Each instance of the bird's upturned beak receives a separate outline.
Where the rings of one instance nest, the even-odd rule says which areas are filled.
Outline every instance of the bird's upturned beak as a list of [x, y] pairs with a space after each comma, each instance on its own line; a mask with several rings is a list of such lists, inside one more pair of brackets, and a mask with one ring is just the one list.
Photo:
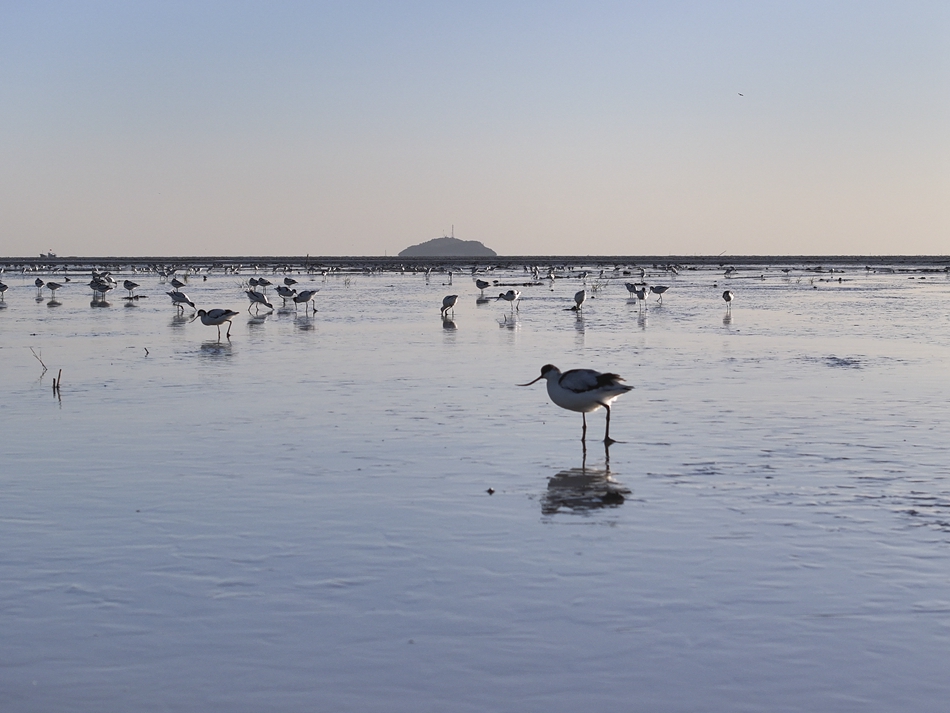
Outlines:
[[525, 384], [517, 384], [517, 386], [528, 386], [533, 384], [543, 378], [543, 375], [538, 377], [534, 380]]
[[197, 318], [197, 313], [195, 313], [195, 314], [190, 321], [189, 319], [189, 324], [194, 322]]

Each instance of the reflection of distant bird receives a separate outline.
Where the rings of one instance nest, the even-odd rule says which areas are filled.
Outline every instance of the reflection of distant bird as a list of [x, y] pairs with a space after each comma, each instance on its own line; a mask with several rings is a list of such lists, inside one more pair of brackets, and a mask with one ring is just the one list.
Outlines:
[[512, 304], [512, 311], [517, 307], [520, 311], [520, 305], [521, 291], [509, 290], [505, 293], [500, 293], [497, 299], [503, 299]]
[[171, 298], [173, 305], [177, 307], [180, 313], [183, 313], [184, 307], [185, 304], [189, 305], [193, 310], [195, 307], [194, 303], [183, 293], [179, 291], [170, 291], [165, 293]]
[[229, 325], [226, 336], [230, 338], [231, 319], [239, 313], [226, 309], [213, 309], [206, 311], [202, 309], [197, 311], [195, 316], [192, 320], [200, 318], [202, 323], [207, 326], [217, 326], [218, 330], [218, 337], [220, 340], [220, 325], [227, 321]]
[[734, 293], [730, 290], [725, 290], [722, 295], [722, 297], [726, 303], [727, 307], [727, 311], [731, 310], [731, 304], [734, 298]]
[[555, 366], [548, 364], [542, 367], [540, 376], [531, 382], [519, 386], [528, 386], [543, 378], [547, 383], [547, 390], [550, 398], [557, 406], [583, 414], [582, 441], [586, 441], [586, 413], [604, 407], [607, 411], [605, 435], [605, 443], [609, 444], [615, 442], [609, 437], [610, 403], [634, 387], [622, 384], [623, 379], [619, 375], [611, 373], [602, 373], [587, 369], [574, 369], [563, 373]]
[[443, 298], [441, 310], [442, 317], [445, 318], [448, 311], [451, 310], [454, 316], [454, 307], [458, 299], [458, 295], [448, 295]]
[[657, 285], [649, 287], [651, 293], [658, 295], [657, 302], [662, 304], [662, 296], [669, 288], [669, 286]]

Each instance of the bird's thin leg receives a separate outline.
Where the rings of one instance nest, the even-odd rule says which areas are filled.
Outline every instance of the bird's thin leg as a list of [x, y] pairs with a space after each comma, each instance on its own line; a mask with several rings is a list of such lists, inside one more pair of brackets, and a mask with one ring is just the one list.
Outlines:
[[586, 418], [586, 414], [582, 412], [583, 425], [582, 432], [582, 442], [584, 445], [584, 449], [586, 453], [586, 435], [587, 429]]
[[609, 437], [609, 430], [610, 418], [611, 410], [609, 405], [603, 404], [607, 412], [606, 419], [605, 437], [604, 442], [607, 445], [617, 442]]
[[232, 324], [231, 320], [227, 320], [229, 326], [227, 330], [226, 336], [229, 340], [230, 336], [230, 329]]

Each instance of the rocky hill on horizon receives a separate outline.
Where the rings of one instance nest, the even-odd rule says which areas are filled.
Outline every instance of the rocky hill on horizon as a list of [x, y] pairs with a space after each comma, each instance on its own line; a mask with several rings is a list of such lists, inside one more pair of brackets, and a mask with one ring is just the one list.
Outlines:
[[496, 257], [497, 253], [480, 242], [472, 240], [465, 241], [451, 237], [439, 237], [404, 249], [397, 256], [402, 257]]

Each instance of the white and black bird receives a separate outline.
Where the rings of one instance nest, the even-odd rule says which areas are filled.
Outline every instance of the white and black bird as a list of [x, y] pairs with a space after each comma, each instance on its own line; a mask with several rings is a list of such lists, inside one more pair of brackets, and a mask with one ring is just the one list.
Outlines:
[[484, 290], [491, 286], [490, 282], [483, 280], [479, 278], [475, 280], [475, 284], [477, 288], [481, 291], [483, 297], [484, 295]]
[[174, 306], [178, 308], [180, 315], [184, 310], [184, 305], [188, 305], [193, 309], [195, 309], [195, 305], [188, 297], [185, 293], [175, 290], [177, 291], [170, 291], [166, 293], [171, 299]]
[[458, 295], [448, 295], [443, 298], [441, 310], [441, 314], [444, 319], [448, 313], [451, 309], [454, 317], [454, 307], [456, 304], [458, 299]]
[[508, 301], [512, 306], [512, 312], [516, 308], [520, 310], [520, 306], [521, 292], [516, 290], [508, 290], [507, 292], [499, 294], [496, 300], [501, 299]]
[[267, 300], [264, 294], [251, 290], [246, 290], [245, 293], [249, 299], [248, 312], [250, 313], [251, 306], [255, 306], [258, 311], [261, 305], [267, 306], [270, 310], [273, 310], [273, 305], [269, 302]]
[[140, 285], [130, 280], [126, 279], [123, 283], [123, 287], [129, 292], [129, 299], [133, 299], [133, 294], [134, 290], [140, 286]]
[[580, 311], [584, 302], [586, 301], [587, 295], [586, 289], [583, 289], [575, 293], [574, 297], [575, 305], [572, 309], [574, 311]]
[[568, 410], [582, 413], [583, 419], [582, 441], [586, 441], [586, 413], [605, 407], [607, 412], [604, 443], [609, 444], [616, 442], [608, 436], [611, 412], [610, 403], [634, 388], [622, 383], [622, 377], [613, 373], [603, 373], [588, 369], [574, 369], [562, 373], [555, 365], [547, 364], [542, 367], [540, 376], [531, 382], [518, 386], [528, 386], [542, 379], [546, 379], [548, 395], [555, 404]]
[[731, 304], [735, 297], [734, 293], [730, 290], [725, 290], [722, 295], [722, 297], [726, 303], [727, 311], [731, 311]]
[[[283, 300], [284, 305], [286, 305], [286, 300], [293, 298], [296, 293], [296, 290], [284, 285], [278, 285], [276, 288], [277, 293]], [[294, 283], [297, 281], [291, 281]]]
[[[304, 290], [293, 296], [293, 300], [295, 303], [295, 310], [298, 304], [307, 304], [314, 301], [315, 294], [320, 290], [317, 289], [310, 290]], [[314, 304], [312, 312], [317, 311]]]
[[218, 337], [220, 341], [220, 325], [226, 322], [229, 324], [226, 336], [229, 340], [230, 335], [231, 319], [239, 313], [228, 309], [213, 309], [209, 310], [199, 309], [191, 321], [200, 318], [203, 325], [210, 326], [217, 326], [218, 330]]
[[669, 286], [659, 285], [654, 285], [649, 288], [650, 292], [658, 296], [657, 301], [658, 303], [662, 304], [662, 299], [663, 295], [669, 288]]

